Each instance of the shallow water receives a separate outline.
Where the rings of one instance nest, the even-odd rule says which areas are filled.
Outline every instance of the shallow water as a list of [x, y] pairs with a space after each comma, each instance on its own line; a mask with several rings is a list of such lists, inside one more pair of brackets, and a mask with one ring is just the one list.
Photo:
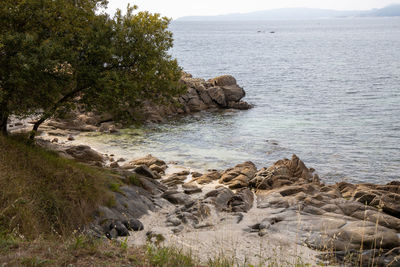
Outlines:
[[339, 181], [345, 178], [350, 181], [385, 182], [400, 178], [400, 18], [359, 18], [300, 21], [226, 22], [173, 22], [170, 29], [174, 32], [175, 46], [172, 52], [184, 69], [197, 77], [211, 78], [223, 74], [233, 74], [248, 93], [245, 100], [256, 106], [248, 111], [238, 111], [204, 112], [171, 121], [161, 125], [150, 125], [142, 129], [128, 129], [118, 136], [103, 135], [83, 138], [87, 143], [95, 143], [106, 151], [131, 157], [136, 157], [150, 153], [164, 159], [175, 161], [197, 169], [226, 168], [248, 160], [253, 161], [258, 167], [267, 166], [279, 159], [295, 153], [310, 167], [314, 167], [323, 179], [328, 182]]

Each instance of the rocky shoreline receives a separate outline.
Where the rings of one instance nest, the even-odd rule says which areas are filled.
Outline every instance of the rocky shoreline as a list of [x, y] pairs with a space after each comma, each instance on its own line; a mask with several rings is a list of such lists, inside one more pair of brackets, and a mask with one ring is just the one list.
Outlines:
[[[221, 243], [221, 251], [231, 251], [232, 256], [239, 260], [261, 260], [253, 255], [258, 246], [263, 246], [264, 259], [273, 257], [269, 254], [278, 247], [288, 249], [288, 257], [294, 261], [301, 256], [313, 264], [326, 263], [357, 264], [361, 266], [400, 266], [400, 181], [394, 181], [385, 185], [340, 183], [329, 185], [323, 184], [313, 168], [309, 168], [294, 154], [291, 159], [281, 159], [271, 166], [259, 169], [251, 162], [245, 162], [223, 171], [213, 170], [203, 173], [196, 172], [184, 167], [179, 167], [149, 155], [145, 157], [126, 162], [120, 162], [120, 166], [110, 167], [121, 180], [135, 179], [133, 183], [121, 187], [119, 192], [115, 193], [116, 202], [114, 207], [100, 207], [94, 223], [86, 229], [91, 234], [113, 238], [130, 235], [129, 243], [133, 245], [143, 245], [150, 241], [170, 245], [179, 245], [191, 251], [197, 251], [198, 255], [209, 255], [206, 249], [219, 239]], [[58, 151], [83, 162], [100, 166], [107, 158], [86, 146], [78, 146], [73, 149], [60, 149], [60, 145], [46, 141], [47, 146], [58, 147]], [[232, 239], [237, 241], [234, 255], [231, 248]]]
[[[81, 131], [118, 132], [118, 127], [109, 116], [77, 111], [72, 120], [51, 120], [41, 127], [42, 134], [36, 140], [38, 145], [56, 151], [62, 156], [102, 168], [106, 168], [114, 178], [122, 182], [115, 194], [115, 203], [110, 207], [100, 206], [92, 224], [85, 227], [85, 232], [99, 237], [106, 236], [111, 239], [130, 235], [129, 244], [142, 245], [148, 242], [170, 245], [178, 245], [196, 253], [205, 260], [216, 241], [222, 243], [218, 249], [225, 255], [231, 255], [242, 262], [247, 260], [264, 262], [275, 255], [277, 247], [284, 248], [280, 257], [293, 263], [301, 256], [312, 265], [334, 263], [365, 266], [400, 266], [400, 180], [383, 185], [366, 183], [354, 184], [343, 182], [329, 185], [324, 184], [313, 168], [309, 168], [294, 154], [291, 159], [281, 159], [271, 166], [259, 169], [251, 162], [244, 162], [226, 170], [212, 170], [200, 173], [185, 167], [178, 167], [150, 155], [134, 160], [99, 153], [84, 144], [78, 144], [73, 141]], [[247, 109], [252, 106], [241, 100], [246, 94], [232, 76], [226, 75], [206, 81], [184, 74], [181, 81], [189, 86], [187, 93], [176, 99], [181, 105], [159, 106], [146, 102], [143, 110], [147, 121], [160, 122], [173, 115], [191, 113], [207, 109], [224, 108]], [[11, 132], [30, 130], [28, 120], [12, 124]], [[289, 263], [283, 260], [282, 265]]]
[[[238, 85], [236, 79], [230, 75], [225, 75], [207, 80], [200, 78], [195, 78], [190, 74], [183, 72], [179, 83], [186, 85], [187, 89], [186, 93], [178, 97], [175, 97], [165, 103], [155, 103], [144, 100], [137, 110], [128, 111], [132, 114], [132, 118], [139, 117], [138, 122], [142, 122], [146, 123], [150, 122], [157, 123], [163, 122], [175, 116], [184, 115], [206, 110], [229, 109], [233, 109], [244, 110], [252, 108], [252, 105], [242, 100], [246, 94], [244, 89]], [[48, 120], [41, 125], [39, 129], [39, 133], [47, 133], [54, 136], [62, 136], [78, 134], [80, 132], [101, 132], [114, 133], [119, 131], [123, 126], [121, 123], [114, 121], [112, 114], [92, 112], [86, 112], [83, 107], [79, 106], [63, 118], [53, 118]], [[13, 119], [8, 126], [10, 132], [13, 133], [30, 131], [35, 120], [31, 117], [30, 119], [20, 120]]]

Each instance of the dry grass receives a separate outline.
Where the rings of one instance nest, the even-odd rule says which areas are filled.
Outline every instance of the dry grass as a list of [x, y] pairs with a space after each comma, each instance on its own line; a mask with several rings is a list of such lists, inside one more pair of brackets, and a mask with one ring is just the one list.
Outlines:
[[0, 137], [0, 231], [14, 233], [27, 239], [34, 239], [40, 236], [56, 235], [61, 236], [68, 235], [74, 230], [90, 221], [93, 213], [97, 208], [99, 204], [107, 203], [112, 195], [107, 188], [108, 179], [107, 175], [99, 170], [60, 157], [56, 154], [37, 147], [27, 145], [23, 142], [15, 138]]
[[[20, 240], [8, 241], [8, 246], [0, 245], [0, 266], [146, 266], [145, 253], [145, 249], [127, 248], [117, 243], [106, 240], [92, 239], [82, 236], [77, 236], [66, 241], [59, 239], [43, 239], [39, 238], [33, 241], [22, 241]], [[0, 244], [5, 243], [5, 237]]]
[[206, 264], [201, 263], [189, 253], [185, 253], [177, 248], [171, 248], [149, 245], [142, 247], [128, 247], [126, 243], [106, 240], [94, 239], [79, 235], [64, 241], [60, 239], [38, 239], [29, 242], [2, 235], [0, 238], [0, 262], [1, 266], [127, 266], [150, 267], [204, 267], [209, 266], [216, 267], [233, 266], [231, 265], [226, 265], [226, 261], [219, 259], [212, 261], [211, 260]]

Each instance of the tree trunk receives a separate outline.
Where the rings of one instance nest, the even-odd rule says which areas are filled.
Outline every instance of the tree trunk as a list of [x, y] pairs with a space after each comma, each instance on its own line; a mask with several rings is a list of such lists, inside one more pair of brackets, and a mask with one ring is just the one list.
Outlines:
[[35, 123], [31, 132], [30, 133], [29, 139], [32, 141], [33, 141], [36, 135], [38, 129], [41, 124], [51, 116], [49, 113], [44, 113], [46, 114], [43, 114], [41, 118], [36, 122]]
[[7, 107], [7, 103], [0, 103], [0, 130], [1, 134], [5, 135], [6, 136], [8, 134], [7, 129], [8, 120], [9, 116], [9, 112]]
[[43, 114], [39, 120], [35, 123], [29, 137], [30, 140], [33, 141], [36, 135], [38, 129], [41, 124], [56, 113], [57, 109], [63, 104], [68, 101], [69, 101], [74, 98], [77, 94], [81, 92], [85, 88], [78, 88], [73, 91], [67, 94], [63, 97], [45, 112]]

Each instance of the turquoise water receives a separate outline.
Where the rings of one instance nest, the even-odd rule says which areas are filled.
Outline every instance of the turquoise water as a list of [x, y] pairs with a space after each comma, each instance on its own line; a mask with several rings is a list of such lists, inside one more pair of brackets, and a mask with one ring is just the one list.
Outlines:
[[279, 159], [295, 153], [310, 167], [314, 167], [323, 179], [328, 182], [346, 180], [361, 182], [386, 182], [400, 178], [400, 18], [361, 18], [299, 21], [229, 22], [173, 22], [171, 26], [175, 40], [175, 46], [171, 53], [176, 57], [183, 69], [197, 77], [210, 78], [224, 74], [233, 74], [248, 93], [245, 100], [255, 105], [253, 109], [246, 111], [203, 112], [158, 125], [150, 125], [141, 130], [127, 130], [121, 135], [90, 137], [90, 141], [100, 141], [111, 151], [123, 151], [126, 155], [134, 157], [150, 153], [164, 159], [178, 162], [197, 169], [226, 168], [250, 159], [259, 167], [267, 166]]

